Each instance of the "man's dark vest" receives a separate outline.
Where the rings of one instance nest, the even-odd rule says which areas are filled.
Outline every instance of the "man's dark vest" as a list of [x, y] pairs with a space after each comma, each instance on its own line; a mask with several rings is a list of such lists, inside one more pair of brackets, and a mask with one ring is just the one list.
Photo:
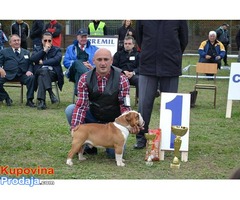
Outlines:
[[87, 83], [89, 94], [90, 110], [94, 117], [98, 120], [103, 123], [112, 122], [121, 114], [119, 102], [118, 98], [119, 90], [120, 75], [122, 71], [121, 70], [117, 68], [112, 66], [110, 76], [108, 80], [103, 93], [98, 92], [98, 86], [96, 74], [96, 68], [88, 72], [87, 73]]

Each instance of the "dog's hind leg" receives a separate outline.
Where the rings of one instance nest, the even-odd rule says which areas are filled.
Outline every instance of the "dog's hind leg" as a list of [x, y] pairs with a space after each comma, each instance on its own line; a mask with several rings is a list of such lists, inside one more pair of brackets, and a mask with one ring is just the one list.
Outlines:
[[78, 157], [80, 161], [86, 160], [86, 159], [83, 155], [84, 150], [85, 146], [84, 144], [83, 147], [82, 145], [78, 153]]
[[68, 154], [68, 156], [66, 164], [70, 165], [71, 167], [73, 164], [72, 159], [75, 154], [79, 152], [82, 145], [80, 142], [74, 142], [73, 144], [72, 142], [72, 147]]

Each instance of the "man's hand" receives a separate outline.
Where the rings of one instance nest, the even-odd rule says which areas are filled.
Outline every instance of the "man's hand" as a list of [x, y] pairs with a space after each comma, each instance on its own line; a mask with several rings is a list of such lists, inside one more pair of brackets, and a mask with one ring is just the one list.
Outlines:
[[6, 75], [6, 73], [4, 69], [0, 67], [0, 77], [4, 78]]
[[34, 74], [30, 71], [27, 71], [26, 74], [28, 76], [30, 76]]
[[124, 72], [128, 79], [132, 78], [133, 74], [134, 76], [133, 72], [125, 71]]
[[45, 51], [47, 53], [51, 48], [51, 44], [50, 43], [46, 43], [43, 47], [43, 51]]
[[211, 56], [210, 55], [206, 55], [205, 58], [207, 59], [211, 59]]
[[93, 66], [87, 61], [88, 62], [83, 62], [83, 63], [89, 70], [93, 69]]
[[134, 126], [136, 127], [132, 127], [130, 131], [132, 134], [135, 134], [139, 133], [140, 129], [138, 126]]

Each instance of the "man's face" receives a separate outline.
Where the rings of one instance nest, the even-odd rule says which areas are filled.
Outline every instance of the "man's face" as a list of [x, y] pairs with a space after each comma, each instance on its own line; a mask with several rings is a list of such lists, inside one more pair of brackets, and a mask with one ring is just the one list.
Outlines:
[[88, 36], [86, 35], [77, 35], [77, 38], [78, 42], [81, 46], [86, 44], [88, 39]]
[[44, 47], [46, 46], [51, 47], [52, 45], [52, 37], [47, 35], [44, 35], [42, 39], [42, 43]]
[[10, 40], [9, 43], [12, 48], [16, 49], [20, 48], [21, 42], [21, 40], [19, 36], [15, 35], [13, 35]]
[[228, 27], [225, 25], [222, 26], [224, 30], [227, 30]]
[[129, 40], [124, 40], [124, 49], [127, 51], [133, 51], [131, 50], [135, 47], [134, 46], [132, 39], [127, 39]]
[[211, 34], [210, 36], [209, 34], [209, 38], [210, 42], [214, 42], [216, 39], [216, 35], [215, 34]]
[[96, 67], [96, 69], [97, 73], [101, 75], [102, 76], [104, 76], [108, 74], [111, 68], [112, 62], [113, 62], [111, 52], [109, 50], [105, 49], [101, 49], [97, 50], [94, 56], [94, 57], [93, 61]]

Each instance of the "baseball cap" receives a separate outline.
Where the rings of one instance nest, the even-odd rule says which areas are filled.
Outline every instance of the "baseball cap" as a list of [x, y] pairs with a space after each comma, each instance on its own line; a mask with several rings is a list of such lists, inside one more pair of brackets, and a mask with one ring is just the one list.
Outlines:
[[88, 31], [84, 28], [82, 28], [78, 30], [77, 35], [88, 35]]

